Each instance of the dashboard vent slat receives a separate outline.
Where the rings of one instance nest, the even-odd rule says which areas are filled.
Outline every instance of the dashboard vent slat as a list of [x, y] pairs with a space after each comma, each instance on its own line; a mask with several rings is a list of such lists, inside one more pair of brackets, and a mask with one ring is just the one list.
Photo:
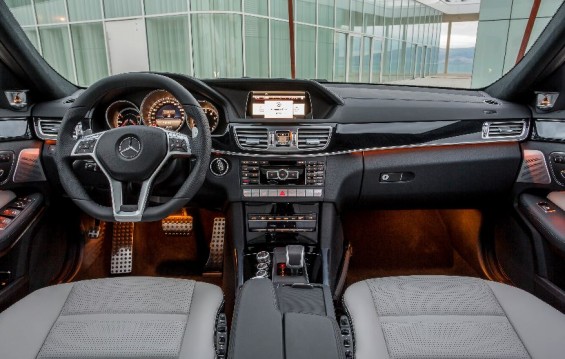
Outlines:
[[63, 119], [57, 118], [35, 118], [34, 121], [37, 135], [42, 139], [56, 139]]
[[269, 134], [267, 128], [255, 127], [250, 127], [248, 128], [235, 128], [234, 130], [236, 139], [239, 145], [242, 149], [257, 150], [264, 150], [268, 149], [269, 141]]
[[297, 132], [297, 148], [300, 150], [318, 150], [325, 149], [329, 144], [330, 139], [332, 132], [332, 127], [300, 127]]
[[521, 137], [525, 134], [526, 130], [526, 120], [521, 120], [519, 121], [509, 121], [491, 122], [487, 122], [483, 123], [482, 134], [483, 139], [491, 138], [517, 138]]

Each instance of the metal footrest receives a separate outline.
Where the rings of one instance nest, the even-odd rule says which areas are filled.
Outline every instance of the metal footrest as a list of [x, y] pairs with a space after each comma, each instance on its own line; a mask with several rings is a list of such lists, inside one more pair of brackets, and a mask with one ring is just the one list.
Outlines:
[[128, 222], [113, 223], [112, 249], [111, 254], [111, 267], [110, 274], [127, 274], [132, 272], [133, 237], [134, 233], [134, 223]]
[[222, 272], [223, 266], [224, 243], [225, 235], [225, 217], [215, 217], [213, 223], [212, 238], [210, 242], [210, 248], [209, 257], [205, 266], [205, 272]]
[[186, 211], [184, 210], [179, 214], [169, 216], [161, 221], [162, 229], [165, 235], [176, 236], [187, 236], [191, 233], [193, 226], [193, 220], [192, 216], [187, 215]]

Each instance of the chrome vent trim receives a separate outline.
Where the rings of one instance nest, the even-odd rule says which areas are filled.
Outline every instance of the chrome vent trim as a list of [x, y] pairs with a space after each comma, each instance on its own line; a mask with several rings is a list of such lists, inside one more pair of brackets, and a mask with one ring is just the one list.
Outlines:
[[482, 130], [482, 139], [495, 138], [521, 138], [526, 134], [527, 130], [527, 120], [520, 120], [518, 121], [488, 121], [483, 123]]
[[318, 150], [322, 150], [328, 147], [331, 138], [332, 132], [332, 127], [318, 127], [310, 126], [308, 127], [299, 127], [297, 130], [297, 140], [296, 142], [298, 150], [307, 151]]
[[59, 129], [63, 120], [59, 118], [34, 118], [34, 125], [36, 133], [38, 137], [44, 140], [49, 139], [53, 139], [53, 140], [57, 139]]
[[[285, 153], [319, 151], [326, 149], [329, 145], [333, 130], [333, 126], [313, 125], [292, 125], [288, 126], [280, 125], [232, 125], [233, 132], [237, 146], [243, 150], [248, 150], [260, 152]], [[279, 136], [284, 138], [286, 134], [287, 141], [283, 143], [279, 143]]]
[[269, 132], [267, 128], [259, 127], [238, 127], [234, 129], [234, 133], [236, 141], [238, 145], [241, 149], [256, 150], [267, 150], [269, 147]]

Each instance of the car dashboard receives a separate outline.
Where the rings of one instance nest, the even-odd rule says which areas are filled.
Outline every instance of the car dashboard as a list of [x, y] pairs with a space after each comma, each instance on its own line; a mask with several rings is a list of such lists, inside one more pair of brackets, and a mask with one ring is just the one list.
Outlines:
[[[180, 75], [167, 74], [191, 92], [199, 102], [208, 120], [212, 136], [212, 157], [205, 185], [201, 191], [203, 200], [258, 202], [333, 202], [339, 206], [349, 204], [365, 204], [402, 207], [424, 204], [463, 206], [510, 191], [521, 162], [519, 143], [527, 138], [530, 131], [530, 111], [527, 107], [494, 98], [480, 91], [437, 89], [383, 85], [325, 83], [307, 80], [263, 79], [224, 79], [202, 80]], [[77, 136], [121, 126], [134, 125], [156, 126], [171, 130], [180, 130], [185, 126], [194, 131], [194, 125], [173, 96], [162, 89], [140, 88], [122, 88], [105, 94], [76, 131]], [[52, 159], [58, 126], [67, 110], [81, 91], [67, 98], [38, 104], [31, 109], [35, 133], [47, 143], [42, 152], [48, 178], [57, 178]], [[83, 163], [85, 172], [97, 170], [92, 163]]]

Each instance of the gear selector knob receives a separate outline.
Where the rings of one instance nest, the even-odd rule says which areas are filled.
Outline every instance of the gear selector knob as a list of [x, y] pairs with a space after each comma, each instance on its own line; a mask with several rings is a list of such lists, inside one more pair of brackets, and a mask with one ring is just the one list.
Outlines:
[[299, 270], [304, 269], [304, 245], [286, 245], [286, 267], [291, 270], [294, 276]]

